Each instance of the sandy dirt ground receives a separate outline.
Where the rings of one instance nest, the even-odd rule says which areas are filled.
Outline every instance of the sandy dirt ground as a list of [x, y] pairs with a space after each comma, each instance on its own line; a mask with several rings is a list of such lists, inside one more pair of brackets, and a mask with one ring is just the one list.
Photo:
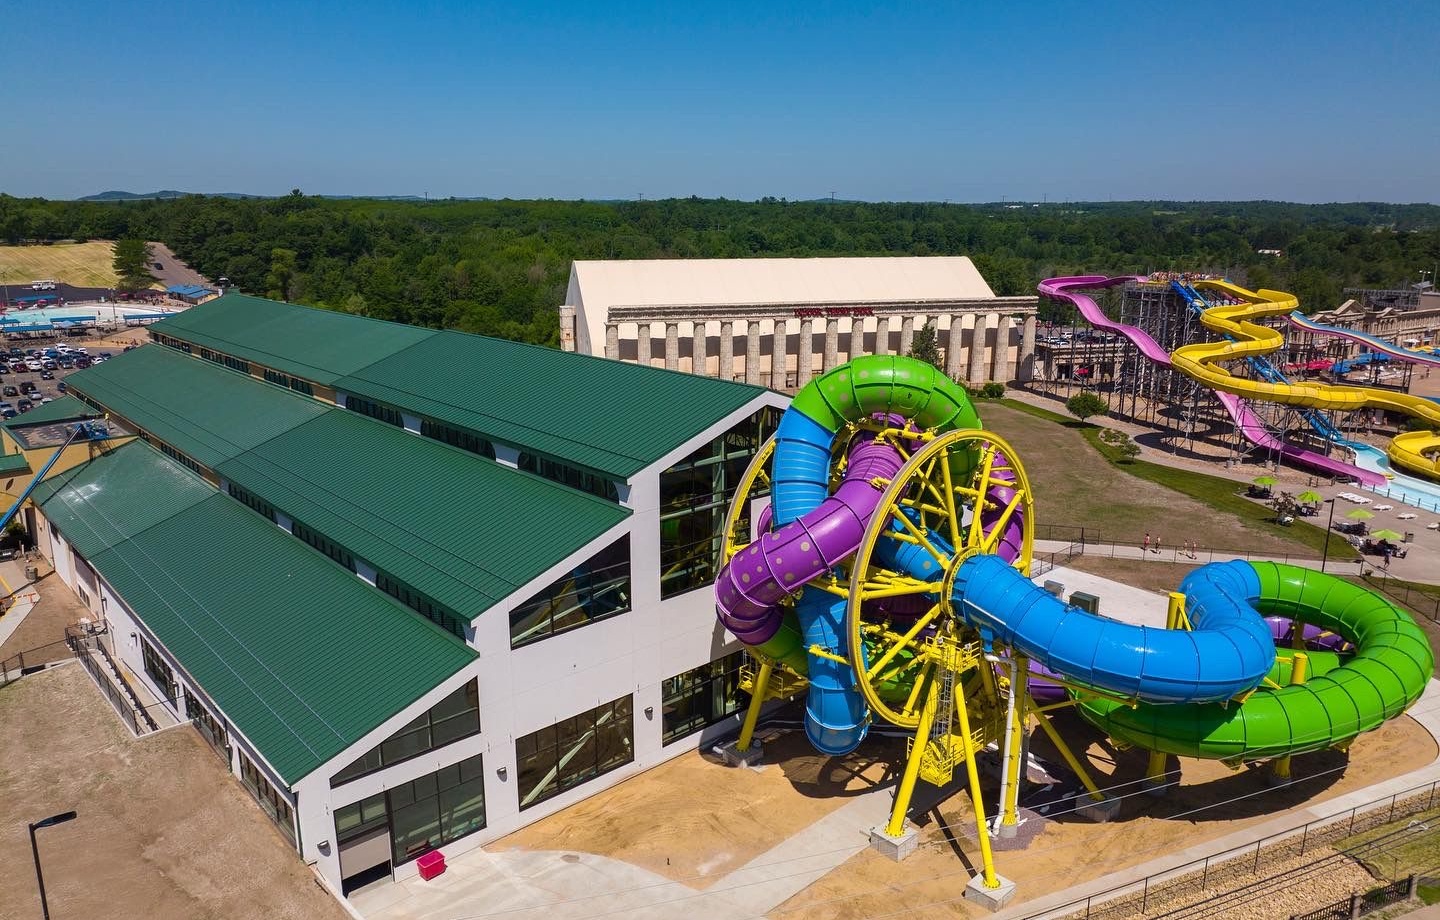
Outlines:
[[89, 613], [71, 591], [56, 576], [48, 575], [24, 591], [36, 591], [40, 600], [6, 641], [0, 645], [0, 660], [6, 660], [24, 653], [26, 667], [72, 657], [64, 641], [64, 628]]
[[[1146, 861], [1168, 851], [1266, 822], [1289, 809], [1322, 801], [1419, 768], [1435, 759], [1436, 747], [1427, 732], [1409, 718], [1401, 718], [1358, 740], [1347, 757], [1335, 752], [1322, 752], [1295, 758], [1295, 776], [1311, 778], [1282, 789], [1269, 789], [1260, 770], [1231, 771], [1217, 762], [1183, 760], [1181, 785], [1163, 800], [1137, 794], [1125, 798], [1119, 820], [1098, 826], [1068, 813], [1051, 819], [1035, 813], [1030, 819], [1041, 823], [1023, 850], [996, 853], [1000, 873], [1019, 884], [1019, 902], [1059, 891], [1080, 882]], [[964, 887], [979, 856], [967, 795], [959, 793], [928, 814], [919, 850], [902, 864], [896, 864], [867, 849], [768, 915], [773, 920], [855, 920], [925, 910], [927, 916], [984, 917], [985, 911], [961, 901]], [[1087, 752], [1102, 787], [1133, 781], [1143, 777], [1146, 755], [1136, 750], [1118, 754], [1097, 741]], [[1039, 742], [1035, 752], [1048, 756]]]
[[263, 813], [195, 731], [185, 726], [136, 740], [128, 734], [81, 667], [69, 665], [24, 678], [0, 690], [0, 858], [5, 869], [0, 888], [0, 918], [39, 917], [40, 911], [25, 822], [72, 809], [80, 814], [75, 821], [38, 831], [51, 916], [116, 920], [249, 920], [344, 920], [348, 916], [322, 888]]
[[828, 758], [813, 751], [801, 731], [789, 731], [765, 743], [767, 766], [759, 770], [726, 768], [710, 753], [692, 752], [661, 765], [614, 788], [488, 845], [486, 849], [567, 850], [594, 853], [621, 859], [700, 890], [843, 805], [854, 795], [890, 783], [891, 758], [902, 756], [901, 743], [879, 737], [848, 758]]

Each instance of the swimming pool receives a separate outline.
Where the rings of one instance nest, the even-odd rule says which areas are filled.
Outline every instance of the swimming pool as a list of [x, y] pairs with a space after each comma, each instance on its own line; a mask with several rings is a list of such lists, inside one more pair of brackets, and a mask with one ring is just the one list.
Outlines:
[[160, 314], [170, 314], [177, 311], [153, 306], [124, 306], [107, 303], [7, 311], [0, 319], [0, 333], [5, 325], [37, 325], [69, 320], [92, 320], [99, 323], [120, 323], [131, 317], [148, 317]]

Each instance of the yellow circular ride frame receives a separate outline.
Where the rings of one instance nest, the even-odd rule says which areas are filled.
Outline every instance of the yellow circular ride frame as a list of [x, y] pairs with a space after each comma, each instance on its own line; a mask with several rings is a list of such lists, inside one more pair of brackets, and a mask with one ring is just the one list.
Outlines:
[[[851, 662], [859, 689], [873, 713], [902, 728], [918, 727], [932, 673], [944, 663], [939, 644], [920, 636], [932, 624], [939, 635], [956, 638], [965, 622], [952, 607], [950, 587], [955, 572], [966, 557], [995, 551], [1001, 535], [1014, 514], [1023, 514], [1021, 553], [1013, 565], [1028, 576], [1033, 553], [1034, 501], [1030, 482], [1014, 448], [994, 433], [978, 429], [949, 431], [926, 444], [905, 463], [886, 488], [852, 562], [847, 621]], [[903, 526], [897, 537], [922, 547], [936, 560], [934, 580], [923, 581], [871, 564], [877, 542], [897, 521]], [[892, 629], [888, 622], [866, 622], [862, 605], [868, 599], [925, 594], [937, 595], [938, 601], [902, 633]], [[898, 707], [882, 698], [876, 687], [919, 661], [919, 670], [907, 678], [913, 684], [908, 699]], [[987, 536], [981, 528], [981, 513], [998, 507], [986, 495], [996, 485], [1012, 488], [1016, 494]], [[967, 481], [954, 482], [952, 458], [961, 453], [978, 455]], [[1003, 453], [1015, 481], [995, 479], [994, 465], [998, 453]], [[925, 536], [932, 530], [944, 536], [956, 550], [948, 552]], [[918, 523], [904, 513], [905, 509], [917, 515]], [[972, 513], [969, 522], [963, 519], [967, 508]]]

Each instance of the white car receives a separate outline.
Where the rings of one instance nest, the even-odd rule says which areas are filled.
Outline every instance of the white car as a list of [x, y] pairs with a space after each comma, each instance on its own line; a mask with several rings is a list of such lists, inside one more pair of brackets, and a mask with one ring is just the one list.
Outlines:
[[25, 361], [25, 366], [28, 371], [35, 372], [43, 370], [43, 365], [41, 361], [33, 359]]

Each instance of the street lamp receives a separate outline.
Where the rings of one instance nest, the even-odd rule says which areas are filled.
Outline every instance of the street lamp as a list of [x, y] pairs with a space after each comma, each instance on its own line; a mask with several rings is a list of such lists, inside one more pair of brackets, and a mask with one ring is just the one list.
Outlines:
[[1324, 574], [1328, 555], [1328, 549], [1332, 531], [1336, 498], [1330, 498], [1323, 501], [1324, 504], [1330, 505], [1330, 509], [1326, 532], [1326, 539], [1323, 546], [1322, 555], [1322, 561], [1320, 572]]
[[49, 920], [48, 904], [46, 898], [41, 865], [35, 833], [37, 829], [49, 827], [70, 821], [77, 817], [76, 811], [71, 811], [54, 815], [37, 822], [28, 824], [30, 840], [42, 907], [42, 916], [45, 920]]

